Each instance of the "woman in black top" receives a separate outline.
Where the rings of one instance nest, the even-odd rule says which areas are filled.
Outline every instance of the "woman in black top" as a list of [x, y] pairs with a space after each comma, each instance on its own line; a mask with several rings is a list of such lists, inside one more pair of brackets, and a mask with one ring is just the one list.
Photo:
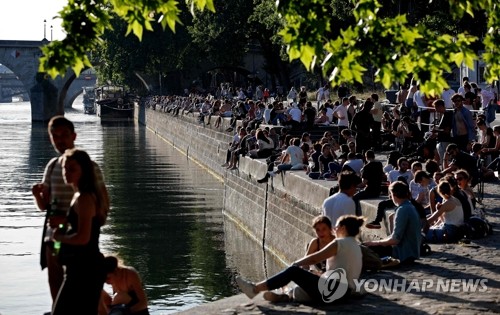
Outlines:
[[105, 200], [97, 187], [93, 163], [86, 152], [76, 149], [65, 151], [63, 162], [63, 174], [65, 182], [73, 187], [75, 193], [67, 217], [66, 229], [56, 229], [53, 236], [54, 242], [60, 242], [61, 246], [59, 257], [61, 264], [65, 266], [65, 279], [60, 289], [52, 311], [52, 315], [65, 315], [70, 314], [93, 315], [97, 314], [100, 295], [106, 276], [103, 267], [104, 256], [100, 253], [98, 244], [101, 226], [106, 222], [107, 210], [103, 205]]

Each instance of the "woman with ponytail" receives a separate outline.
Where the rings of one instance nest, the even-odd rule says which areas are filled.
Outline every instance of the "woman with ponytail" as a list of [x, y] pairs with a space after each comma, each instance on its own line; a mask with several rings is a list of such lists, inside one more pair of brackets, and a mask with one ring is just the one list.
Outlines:
[[60, 243], [60, 250], [58, 254], [60, 263], [65, 266], [64, 280], [61, 286], [52, 310], [52, 315], [94, 315], [98, 313], [98, 306], [100, 295], [105, 279], [105, 274], [103, 268], [104, 257], [100, 252], [98, 244], [100, 233], [100, 229], [105, 223], [107, 215], [107, 198], [99, 187], [95, 174], [94, 164], [86, 152], [78, 149], [71, 149], [64, 152], [62, 164], [65, 184], [72, 186], [74, 193], [66, 219], [66, 226], [55, 229], [53, 236], [54, 243]]

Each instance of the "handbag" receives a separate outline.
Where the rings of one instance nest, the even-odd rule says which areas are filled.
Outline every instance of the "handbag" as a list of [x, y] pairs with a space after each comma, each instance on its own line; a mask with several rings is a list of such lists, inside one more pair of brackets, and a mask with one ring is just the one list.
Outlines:
[[378, 255], [372, 250], [366, 246], [362, 245], [360, 245], [362, 254], [362, 270], [367, 271], [365, 270], [376, 271], [381, 269], [383, 264], [382, 261]]

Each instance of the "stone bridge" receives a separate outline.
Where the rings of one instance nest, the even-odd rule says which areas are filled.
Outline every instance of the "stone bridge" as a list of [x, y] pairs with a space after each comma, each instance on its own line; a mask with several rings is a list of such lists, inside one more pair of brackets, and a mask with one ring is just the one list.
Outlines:
[[72, 103], [78, 95], [82, 93], [83, 86], [94, 86], [96, 83], [96, 77], [93, 71], [90, 69], [84, 72], [77, 78], [75, 74], [72, 70], [68, 70], [64, 77], [58, 76], [54, 81], [43, 74], [38, 72], [39, 64], [39, 59], [42, 54], [40, 48], [50, 42], [46, 38], [41, 41], [22, 41], [0, 40], [0, 63], [10, 69], [18, 78], [22, 82], [30, 97], [32, 118], [32, 121], [46, 121], [56, 114], [64, 114], [64, 108], [72, 107]]

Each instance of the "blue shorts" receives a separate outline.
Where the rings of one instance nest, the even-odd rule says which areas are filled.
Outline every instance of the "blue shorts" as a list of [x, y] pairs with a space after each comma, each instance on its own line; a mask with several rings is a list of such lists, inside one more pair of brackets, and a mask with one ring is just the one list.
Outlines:
[[430, 243], [450, 243], [458, 241], [460, 234], [460, 227], [450, 224], [444, 224], [439, 227], [431, 228], [428, 231], [426, 235], [426, 241]]

